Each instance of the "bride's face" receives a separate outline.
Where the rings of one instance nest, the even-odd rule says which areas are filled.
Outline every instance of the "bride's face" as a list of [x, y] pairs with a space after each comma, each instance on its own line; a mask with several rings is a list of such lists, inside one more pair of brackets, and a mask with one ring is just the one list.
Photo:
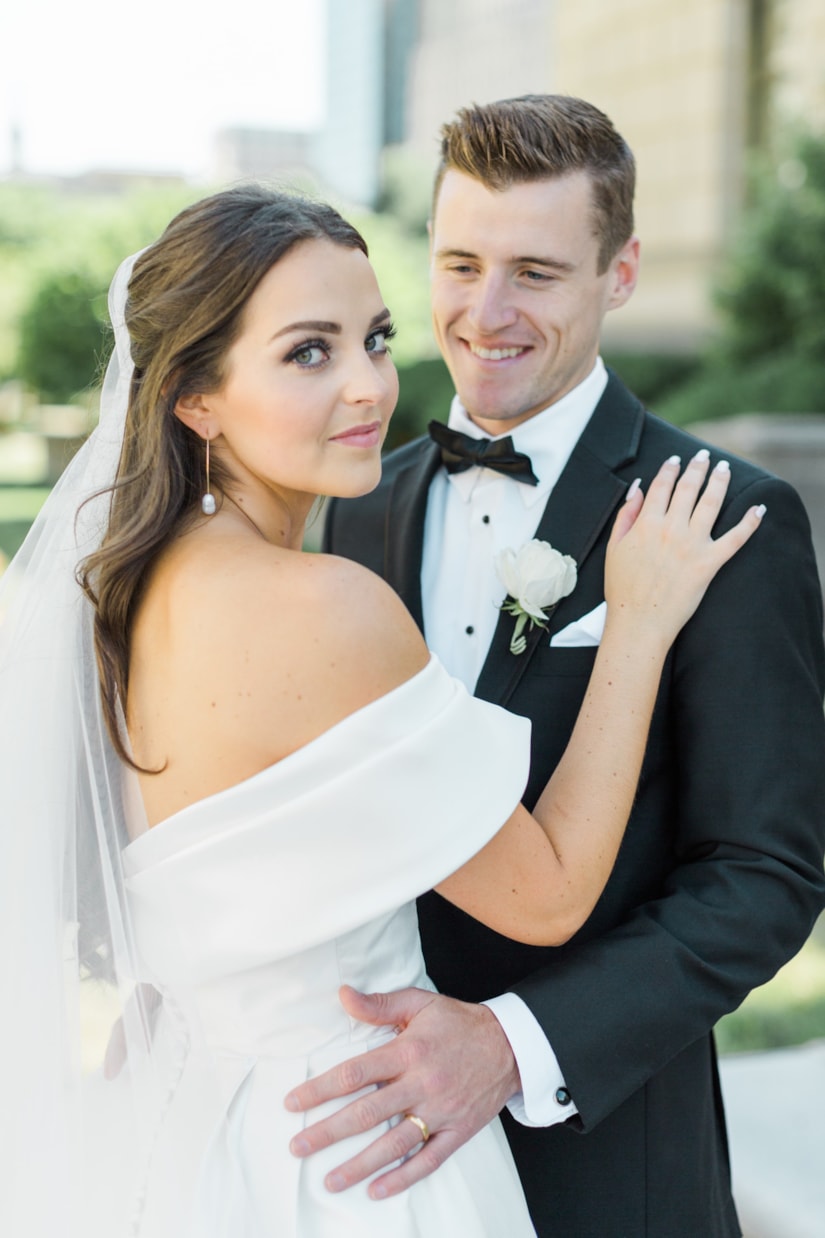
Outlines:
[[345, 248], [324, 238], [300, 242], [266, 274], [245, 307], [240, 333], [227, 353], [224, 384], [207, 400], [212, 417], [213, 448], [240, 484], [262, 485], [285, 498], [292, 494], [354, 497], [372, 490], [380, 478], [380, 451], [398, 394], [397, 375], [387, 347], [392, 327], [370, 263], [361, 250]]

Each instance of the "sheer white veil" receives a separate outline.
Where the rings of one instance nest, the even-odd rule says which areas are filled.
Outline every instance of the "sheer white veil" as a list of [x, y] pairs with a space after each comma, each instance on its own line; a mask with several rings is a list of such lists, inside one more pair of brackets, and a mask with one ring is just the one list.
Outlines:
[[[133, 256], [121, 265], [110, 288], [109, 305], [116, 343], [103, 385], [100, 423], [59, 480], [22, 547], [0, 580], [0, 965], [5, 1000], [0, 1025], [0, 1161], [5, 1179], [0, 1195], [0, 1233], [11, 1238], [85, 1238], [131, 1232], [139, 1209], [140, 1178], [169, 1086], [146, 1050], [152, 991], [138, 985], [123, 892], [120, 849], [141, 824], [134, 810], [136, 778], [115, 755], [103, 721], [93, 641], [93, 608], [75, 579], [79, 562], [99, 545], [105, 529], [120, 453], [133, 368], [124, 316]], [[128, 1214], [122, 1220], [105, 1211], [107, 1198]], [[104, 1081], [103, 1065], [108, 1045], [110, 1082]]]

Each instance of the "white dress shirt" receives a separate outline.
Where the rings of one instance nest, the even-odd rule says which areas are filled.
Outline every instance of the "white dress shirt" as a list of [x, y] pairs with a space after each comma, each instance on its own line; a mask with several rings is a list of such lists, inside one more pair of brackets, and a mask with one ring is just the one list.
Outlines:
[[[442, 467], [431, 482], [426, 515], [421, 576], [425, 638], [447, 669], [473, 692], [492, 640], [506, 592], [495, 572], [494, 558], [502, 548], [517, 549], [534, 536], [548, 499], [605, 388], [608, 378], [600, 357], [588, 377], [562, 399], [510, 431], [516, 451], [528, 454], [540, 483], [535, 486], [512, 479], [487, 468], [473, 466], [463, 472], [449, 474]], [[516, 994], [508, 993], [485, 1002], [496, 1015], [512, 1047], [520, 1073], [522, 1089], [507, 1105], [515, 1119], [528, 1126], [546, 1126], [569, 1118], [578, 1111], [568, 1095], [557, 1058], [532, 1012]], [[475, 438], [485, 437], [455, 396], [450, 410], [449, 427]]]

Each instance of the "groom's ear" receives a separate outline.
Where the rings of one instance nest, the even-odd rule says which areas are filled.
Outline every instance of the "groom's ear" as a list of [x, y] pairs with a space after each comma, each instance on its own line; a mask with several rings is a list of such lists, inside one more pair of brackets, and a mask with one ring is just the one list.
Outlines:
[[640, 242], [637, 236], [631, 236], [614, 257], [608, 269], [610, 284], [606, 310], [615, 309], [625, 304], [632, 294], [637, 282], [639, 270]]

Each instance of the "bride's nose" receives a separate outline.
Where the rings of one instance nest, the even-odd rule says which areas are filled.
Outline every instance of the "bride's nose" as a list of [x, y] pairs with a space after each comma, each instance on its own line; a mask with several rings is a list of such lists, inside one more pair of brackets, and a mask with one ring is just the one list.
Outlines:
[[381, 403], [393, 394], [397, 381], [394, 368], [390, 365], [381, 368], [369, 354], [363, 352], [362, 359], [354, 361], [347, 376], [343, 393], [346, 403], [374, 405]]

